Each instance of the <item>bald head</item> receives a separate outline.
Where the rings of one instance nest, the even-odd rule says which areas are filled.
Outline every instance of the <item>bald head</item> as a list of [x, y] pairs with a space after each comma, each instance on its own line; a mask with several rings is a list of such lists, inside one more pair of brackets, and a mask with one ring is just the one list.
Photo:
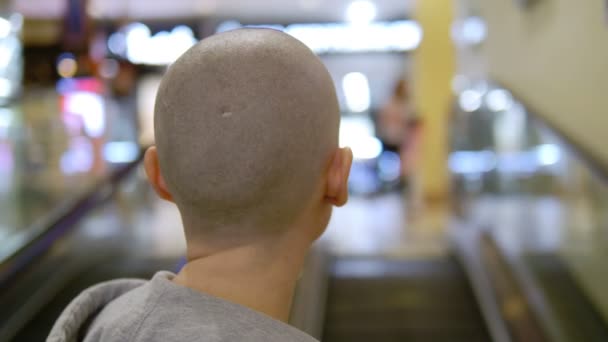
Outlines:
[[304, 44], [281, 32], [262, 29], [245, 29], [232, 31], [207, 38], [189, 50], [170, 67], [162, 82], [156, 99], [155, 116], [156, 141], [161, 171], [167, 187], [182, 213], [187, 235], [196, 233], [195, 229], [219, 230], [225, 227], [244, 229], [280, 229], [298, 216], [318, 188], [320, 177], [338, 143], [339, 111], [332, 80], [319, 59]]

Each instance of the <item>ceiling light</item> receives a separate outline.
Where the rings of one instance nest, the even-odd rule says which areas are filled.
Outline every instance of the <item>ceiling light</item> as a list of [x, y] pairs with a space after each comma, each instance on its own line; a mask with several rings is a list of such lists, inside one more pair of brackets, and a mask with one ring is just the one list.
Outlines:
[[342, 83], [343, 90], [346, 101], [347, 108], [352, 112], [364, 112], [369, 110], [371, 102], [370, 89], [368, 79], [364, 74], [357, 72], [352, 72], [344, 76]]
[[486, 98], [486, 104], [489, 109], [494, 112], [497, 112], [509, 110], [513, 104], [513, 99], [511, 94], [507, 91], [503, 89], [495, 89], [487, 93]]
[[480, 109], [482, 105], [482, 95], [478, 92], [474, 90], [466, 90], [461, 93], [459, 97], [459, 104], [461, 109], [466, 112], [474, 112]]
[[363, 25], [368, 24], [374, 20], [377, 13], [377, 9], [375, 4], [369, 1], [365, 0], [357, 0], [350, 4], [347, 10], [347, 20], [352, 23], [358, 25]]

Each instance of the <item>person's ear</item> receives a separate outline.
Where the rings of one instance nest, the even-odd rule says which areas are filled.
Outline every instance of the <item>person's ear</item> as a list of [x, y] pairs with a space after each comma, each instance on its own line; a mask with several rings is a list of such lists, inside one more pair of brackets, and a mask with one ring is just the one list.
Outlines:
[[144, 166], [147, 177], [149, 182], [152, 186], [158, 195], [163, 199], [173, 202], [173, 197], [168, 190], [164, 179], [161, 174], [160, 169], [158, 155], [157, 151], [155, 146], [151, 146], [153, 147], [148, 148], [145, 154], [144, 159]]
[[327, 184], [325, 197], [327, 201], [336, 206], [343, 206], [348, 201], [348, 180], [353, 158], [352, 152], [350, 148], [338, 148], [334, 153], [331, 160], [327, 175]]

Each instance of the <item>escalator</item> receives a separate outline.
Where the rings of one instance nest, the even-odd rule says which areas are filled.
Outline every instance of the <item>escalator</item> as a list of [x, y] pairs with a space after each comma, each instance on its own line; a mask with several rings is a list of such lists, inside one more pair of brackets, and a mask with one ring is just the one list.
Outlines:
[[[387, 260], [380, 258], [343, 258], [333, 259], [321, 248], [315, 248], [297, 290], [291, 323], [323, 341], [404, 341], [413, 340], [436, 341], [491, 341], [464, 272], [456, 259], [449, 257], [427, 260]], [[163, 225], [162, 221], [175, 222], [175, 217], [159, 218], [163, 204], [145, 184], [140, 170], [136, 168], [119, 183], [108, 197], [98, 202], [97, 207], [78, 220], [65, 236], [54, 243], [43, 257], [29, 265], [0, 294], [0, 341], [42, 341], [47, 335], [53, 323], [72, 298], [89, 286], [107, 280], [125, 277], [149, 278], [158, 270], [178, 270], [182, 255], [177, 248], [169, 252], [161, 250], [171, 241], [164, 239], [162, 247], [142, 240], [141, 230], [152, 236], [156, 224]]]
[[491, 339], [471, 288], [464, 272], [456, 259], [451, 257], [445, 257], [425, 260], [390, 260], [378, 258], [341, 258], [335, 262], [329, 287], [325, 329], [323, 341], [331, 342], [382, 341], [490, 341]]
[[[389, 259], [381, 257], [323, 257], [311, 264], [300, 282], [291, 323], [323, 341], [513, 341], [576, 340], [599, 341], [606, 340], [606, 330], [600, 314], [593, 307], [592, 300], [585, 296], [565, 265], [555, 256], [526, 254], [525, 261], [542, 287], [542, 292], [556, 310], [562, 330], [569, 332], [568, 339], [530, 339], [530, 323], [538, 310], [527, 309], [528, 316], [522, 316], [521, 303], [535, 297], [514, 291], [521, 279], [509, 274], [511, 266], [507, 262], [494, 260], [503, 257], [499, 249], [495, 246], [479, 258], [495, 284], [490, 300], [496, 302], [505, 317], [490, 316], [480, 300], [480, 292], [471, 271], [472, 262], [462, 256], [462, 250], [454, 249], [454, 255], [439, 256], [423, 259]], [[156, 216], [164, 210], [162, 204], [145, 184], [140, 172], [131, 172], [110, 196], [76, 223], [65, 237], [56, 241], [44, 257], [28, 266], [27, 271], [19, 274], [10, 286], [4, 286], [0, 292], [0, 341], [42, 341], [61, 311], [82, 290], [101, 281], [124, 277], [150, 278], [157, 270], [177, 270], [183, 254], [179, 248], [169, 251], [161, 250], [172, 243], [163, 237], [161, 246], [142, 240], [142, 229], [149, 236], [155, 222], [163, 225], [178, 220], [174, 217], [163, 219]], [[498, 339], [492, 324], [504, 319], [509, 329], [509, 339]], [[476, 241], [459, 230], [457, 235], [470, 242]], [[465, 250], [473, 250], [472, 245], [466, 245]]]
[[[452, 176], [452, 196], [458, 199], [454, 213], [457, 230], [452, 234], [461, 255], [465, 256], [467, 269], [477, 294], [494, 292], [494, 303], [481, 294], [483, 313], [502, 312], [505, 319], [503, 326], [491, 326], [492, 336], [501, 336], [501, 340], [586, 341], [608, 341], [608, 277], [606, 273], [608, 210], [608, 171], [596, 154], [580, 145], [546, 118], [551, 113], [537, 113], [502, 85], [487, 79], [470, 79], [470, 85], [455, 95], [461, 100], [469, 92], [478, 94], [484, 104], [471, 111], [456, 101], [450, 122], [451, 134], [449, 165]], [[507, 99], [504, 107], [491, 105], [492, 97], [498, 94]]]

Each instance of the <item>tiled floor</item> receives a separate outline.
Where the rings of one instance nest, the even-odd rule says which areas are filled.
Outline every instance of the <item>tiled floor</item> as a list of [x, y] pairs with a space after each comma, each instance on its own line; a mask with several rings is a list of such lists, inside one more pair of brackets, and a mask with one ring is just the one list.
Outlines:
[[418, 217], [414, 220], [407, 217], [405, 204], [401, 193], [395, 192], [371, 197], [359, 197], [351, 196], [349, 201], [344, 207], [335, 209], [333, 216], [328, 228], [321, 241], [327, 243], [332, 253], [341, 256], [382, 256], [390, 258], [418, 258], [444, 255], [447, 250], [447, 241], [445, 235], [445, 211], [440, 210]]

